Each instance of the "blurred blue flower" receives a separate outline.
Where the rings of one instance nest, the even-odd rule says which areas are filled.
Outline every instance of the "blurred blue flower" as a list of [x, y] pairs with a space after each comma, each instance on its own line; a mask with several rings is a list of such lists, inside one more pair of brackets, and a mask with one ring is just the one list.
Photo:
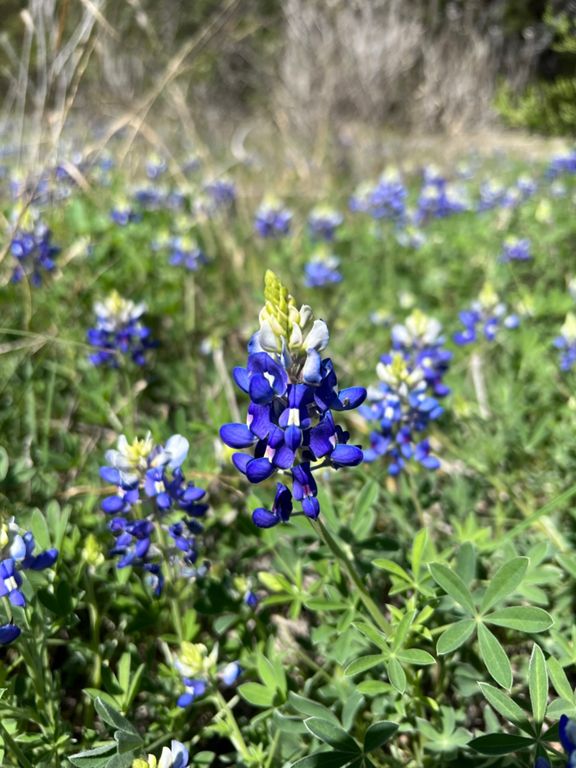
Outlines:
[[317, 288], [336, 284], [342, 281], [342, 274], [338, 271], [340, 264], [340, 260], [335, 256], [321, 254], [312, 258], [305, 266], [305, 285], [308, 287], [313, 287]]
[[257, 234], [264, 238], [276, 238], [285, 236], [289, 234], [293, 214], [279, 201], [270, 197], [262, 203], [256, 212], [254, 222], [254, 228]]
[[482, 290], [478, 300], [474, 301], [468, 310], [462, 311], [459, 316], [464, 329], [454, 334], [453, 339], [456, 344], [465, 345], [473, 343], [482, 337], [489, 342], [494, 341], [502, 328], [513, 329], [517, 328], [521, 322], [517, 314], [509, 313], [505, 304], [499, 301], [498, 297], [493, 288], [490, 284], [486, 284]]
[[344, 220], [343, 215], [327, 206], [318, 206], [311, 211], [308, 218], [308, 228], [313, 238], [328, 241], [334, 240], [336, 231], [342, 224]]
[[96, 366], [105, 365], [115, 368], [119, 367], [122, 358], [128, 357], [137, 365], [144, 365], [146, 361], [146, 353], [156, 344], [152, 341], [150, 330], [141, 323], [141, 318], [147, 308], [144, 303], [136, 304], [130, 300], [124, 298], [115, 290], [105, 299], [95, 304], [96, 323], [94, 327], [89, 329], [87, 333], [87, 341], [91, 345], [99, 349], [88, 358]]
[[505, 240], [502, 252], [500, 258], [501, 262], [518, 261], [526, 261], [532, 259], [531, 248], [531, 241], [527, 238], [510, 237]]
[[17, 262], [17, 266], [14, 267], [11, 278], [12, 282], [16, 283], [22, 281], [25, 277], [29, 279], [31, 284], [36, 287], [41, 286], [43, 273], [51, 273], [56, 267], [55, 257], [60, 253], [60, 248], [53, 245], [51, 241], [52, 235], [50, 229], [38, 222], [32, 230], [22, 229], [17, 230], [10, 243], [10, 252]]
[[560, 362], [560, 367], [562, 371], [567, 371], [572, 369], [576, 363], [576, 315], [569, 312], [561, 329], [560, 335], [554, 339], [554, 346], [561, 351]]

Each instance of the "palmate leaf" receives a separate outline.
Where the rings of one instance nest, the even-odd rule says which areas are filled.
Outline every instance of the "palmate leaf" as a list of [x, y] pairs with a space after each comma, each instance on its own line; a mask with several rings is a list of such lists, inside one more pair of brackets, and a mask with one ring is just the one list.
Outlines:
[[254, 706], [267, 708], [271, 706], [274, 702], [276, 694], [276, 689], [274, 688], [270, 689], [258, 683], [252, 682], [248, 682], [238, 687], [238, 692], [246, 701]]
[[406, 675], [402, 666], [396, 657], [392, 657], [386, 664], [386, 668], [389, 680], [395, 689], [401, 693], [404, 693], [406, 689]]
[[128, 734], [139, 735], [134, 726], [123, 716], [101, 698], [99, 696], [95, 698], [94, 703], [95, 708], [100, 717], [104, 722], [113, 727]]
[[528, 727], [528, 717], [526, 712], [506, 693], [488, 683], [482, 682], [478, 682], [479, 686], [483, 694], [494, 709], [507, 720], [520, 728], [525, 729]]
[[388, 721], [382, 721], [371, 724], [364, 735], [364, 752], [370, 752], [384, 745], [394, 734], [398, 729], [398, 724]]
[[536, 723], [540, 726], [543, 722], [546, 712], [548, 696], [548, 676], [545, 658], [541, 648], [535, 644], [533, 648], [529, 665], [529, 690], [533, 716]]
[[362, 751], [356, 742], [341, 726], [329, 721], [316, 717], [312, 717], [305, 720], [304, 723], [308, 731], [323, 742], [340, 751], [354, 754], [358, 754]]
[[337, 725], [339, 725], [338, 719], [334, 713], [322, 704], [316, 702], [294, 693], [290, 691], [288, 698], [288, 703], [297, 711], [309, 717], [317, 717], [332, 722]]
[[504, 755], [530, 748], [534, 743], [534, 739], [525, 737], [508, 734], [490, 734], [478, 737], [469, 742], [468, 746], [483, 755], [496, 756]]
[[429, 568], [432, 576], [434, 580], [453, 600], [469, 613], [474, 614], [475, 608], [471, 593], [458, 574], [453, 571], [446, 565], [439, 563], [430, 563]]
[[492, 577], [484, 594], [480, 607], [481, 612], [484, 613], [497, 603], [513, 593], [522, 581], [526, 572], [529, 562], [528, 558], [522, 557], [517, 557], [501, 566]]
[[574, 698], [574, 693], [571, 686], [564, 669], [556, 658], [550, 657], [547, 662], [550, 678], [555, 689], [559, 696], [568, 701], [572, 701]]
[[528, 633], [536, 633], [544, 631], [551, 627], [554, 622], [552, 618], [548, 612], [539, 608], [527, 606], [517, 606], [515, 607], [509, 607], [498, 610], [484, 616], [484, 622], [491, 624]]
[[384, 657], [380, 654], [373, 655], [368, 655], [360, 657], [347, 665], [344, 671], [346, 675], [350, 677], [367, 671], [380, 664], [384, 663]]
[[444, 631], [440, 636], [437, 642], [436, 650], [439, 655], [444, 655], [457, 649], [461, 646], [471, 637], [475, 630], [476, 624], [473, 619], [465, 619], [453, 624]]
[[512, 671], [510, 662], [506, 653], [501, 644], [488, 628], [479, 623], [478, 630], [479, 649], [481, 657], [490, 675], [504, 688], [510, 689], [512, 685]]

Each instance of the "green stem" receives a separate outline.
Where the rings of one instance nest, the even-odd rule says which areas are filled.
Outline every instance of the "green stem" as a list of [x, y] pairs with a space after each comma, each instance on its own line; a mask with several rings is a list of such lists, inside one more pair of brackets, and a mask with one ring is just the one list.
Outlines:
[[322, 522], [319, 520], [310, 520], [311, 524], [315, 530], [321, 537], [338, 561], [348, 574], [351, 580], [357, 589], [361, 600], [379, 628], [387, 635], [390, 633], [391, 628], [389, 623], [367, 591], [360, 576], [356, 570], [352, 562]]
[[3, 740], [8, 747], [12, 755], [18, 759], [18, 763], [21, 768], [33, 768], [32, 764], [26, 757], [20, 748], [7, 731], [0, 718], [0, 730]]
[[250, 752], [246, 744], [231, 707], [217, 689], [214, 694], [214, 698], [229, 727], [231, 740], [234, 746], [245, 762], [249, 764], [251, 760]]
[[410, 495], [418, 517], [420, 525], [422, 528], [426, 527], [423, 510], [422, 506], [419, 499], [418, 493], [413, 476], [412, 475], [409, 470], [406, 473], [406, 474]]

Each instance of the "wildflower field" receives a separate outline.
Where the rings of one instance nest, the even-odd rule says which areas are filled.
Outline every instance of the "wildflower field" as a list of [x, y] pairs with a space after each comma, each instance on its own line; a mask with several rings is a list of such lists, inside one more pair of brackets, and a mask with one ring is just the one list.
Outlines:
[[306, 190], [286, 172], [277, 188], [260, 167], [194, 157], [168, 158], [143, 150], [123, 164], [112, 146], [105, 152], [70, 152], [40, 174], [21, 174], [7, 144], [0, 158], [0, 548], [0, 765], [24, 768], [212, 768], [556, 767], [576, 764], [575, 496], [576, 234], [576, 152], [570, 151], [538, 159], [470, 154], [440, 167], [412, 162], [404, 168], [375, 166], [365, 180], [342, 170]]

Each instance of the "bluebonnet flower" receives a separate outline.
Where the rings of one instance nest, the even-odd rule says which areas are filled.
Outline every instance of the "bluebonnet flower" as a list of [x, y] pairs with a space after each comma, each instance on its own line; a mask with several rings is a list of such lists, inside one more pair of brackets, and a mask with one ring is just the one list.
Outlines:
[[[115, 487], [114, 493], [104, 498], [100, 507], [111, 517], [108, 527], [117, 539], [109, 554], [118, 557], [117, 567], [136, 566], [142, 569], [146, 580], [156, 595], [162, 592], [164, 578], [162, 569], [163, 559], [175, 565], [182, 576], [196, 576], [198, 571], [194, 568], [197, 558], [197, 537], [203, 530], [197, 518], [203, 518], [208, 507], [200, 501], [206, 496], [204, 490], [185, 480], [181, 467], [188, 453], [189, 442], [180, 435], [173, 435], [164, 445], [155, 445], [149, 432], [144, 439], [136, 439], [130, 444], [124, 434], [120, 436], [116, 449], [106, 451], [107, 464], [100, 469], [101, 479]], [[171, 542], [166, 546], [162, 543], [165, 537]]]
[[565, 715], [562, 715], [559, 722], [559, 733], [560, 741], [568, 757], [567, 768], [574, 768], [576, 765], [576, 722]]
[[43, 273], [51, 273], [56, 267], [55, 257], [59, 254], [61, 249], [52, 243], [52, 234], [49, 228], [40, 222], [32, 223], [30, 216], [25, 216], [21, 219], [18, 230], [13, 235], [10, 245], [10, 251], [17, 263], [13, 270], [11, 278], [12, 282], [17, 283], [28, 277], [33, 286], [37, 287], [41, 285]]
[[127, 198], [123, 197], [116, 200], [113, 207], [110, 212], [110, 218], [119, 226], [123, 227], [131, 223], [140, 219], [140, 215], [133, 209], [132, 205]]
[[523, 199], [527, 199], [535, 194], [537, 190], [538, 186], [535, 180], [530, 177], [526, 175], [521, 175], [517, 180], [516, 185], [521, 194]]
[[227, 424], [221, 427], [220, 436], [225, 444], [236, 449], [252, 449], [252, 453], [238, 452], [232, 458], [235, 467], [253, 483], [258, 483], [283, 470], [292, 480], [292, 491], [282, 482], [278, 483], [272, 509], [258, 508], [253, 513], [253, 520], [259, 527], [269, 527], [289, 520], [293, 510], [293, 499], [301, 503], [303, 513], [314, 520], [319, 514], [316, 484], [312, 472], [319, 466], [343, 467], [358, 465], [362, 460], [362, 449], [348, 443], [349, 435], [335, 424], [332, 411], [343, 411], [358, 407], [367, 395], [361, 386], [339, 390], [335, 370], [330, 359], [322, 359], [320, 354], [328, 344], [328, 329], [323, 320], [315, 320], [311, 308], [305, 304], [298, 310], [293, 298], [272, 272], [267, 271], [265, 281], [265, 305], [260, 314], [260, 331], [253, 335], [248, 347], [249, 354], [246, 368], [235, 368], [234, 377], [237, 385], [251, 397], [246, 424]]
[[161, 177], [166, 171], [168, 167], [166, 160], [156, 153], [154, 153], [145, 161], [145, 168], [147, 177], [151, 180], [155, 180]]
[[105, 300], [96, 302], [94, 309], [96, 316], [96, 325], [87, 331], [87, 342], [99, 350], [90, 355], [90, 360], [95, 366], [103, 365], [119, 367], [121, 357], [129, 357], [136, 365], [144, 365], [146, 361], [146, 352], [156, 344], [152, 341], [150, 329], [142, 324], [141, 319], [146, 309], [145, 303], [136, 304], [130, 300], [124, 298], [114, 289]]
[[517, 188], [510, 189], [500, 183], [491, 180], [481, 183], [480, 190], [480, 198], [477, 207], [478, 212], [489, 210], [498, 207], [507, 208], [512, 207], [518, 203], [521, 198], [521, 194]]
[[411, 248], [417, 250], [421, 248], [426, 243], [427, 239], [426, 234], [421, 230], [413, 226], [406, 226], [405, 228], [399, 229], [396, 233], [396, 240], [401, 247]]
[[[58, 549], [49, 549], [34, 555], [36, 545], [33, 534], [20, 528], [13, 518], [9, 522], [0, 526], [0, 597], [6, 597], [11, 605], [21, 608], [26, 606], [26, 598], [22, 589], [23, 581], [21, 571], [28, 570], [41, 571], [52, 567], [58, 556]], [[17, 638], [21, 633], [20, 628], [11, 621], [0, 626], [0, 645], [8, 644]]]
[[554, 346], [561, 351], [560, 362], [560, 367], [562, 371], [567, 371], [572, 369], [576, 363], [576, 315], [570, 312], [566, 317], [565, 321], [561, 329], [560, 334], [554, 341]]
[[191, 271], [197, 271], [202, 265], [206, 263], [206, 257], [204, 253], [192, 238], [185, 236], [175, 236], [170, 239], [168, 247], [169, 251], [169, 263], [174, 266], [182, 266]]
[[400, 220], [405, 216], [406, 207], [407, 190], [403, 183], [399, 174], [393, 169], [383, 174], [374, 186], [366, 184], [361, 185], [350, 199], [349, 206], [351, 211], [368, 213], [377, 220], [384, 219]]
[[371, 447], [363, 452], [365, 461], [372, 462], [383, 456], [388, 464], [388, 473], [393, 476], [400, 474], [405, 467], [407, 462], [412, 460], [428, 470], [436, 470], [440, 465], [439, 460], [432, 454], [428, 439], [423, 436], [431, 421], [435, 420], [444, 412], [437, 400], [428, 394], [428, 386], [422, 368], [410, 365], [399, 351], [383, 357], [376, 369], [380, 381], [379, 387], [368, 389], [368, 401], [360, 410], [361, 415], [370, 422], [378, 422], [378, 431], [374, 430], [370, 436]]
[[341, 213], [327, 206], [317, 206], [310, 213], [308, 219], [308, 228], [313, 238], [329, 241], [333, 241], [335, 237], [336, 231], [341, 225], [344, 219]]
[[468, 203], [461, 189], [452, 185], [435, 169], [430, 167], [425, 169], [422, 188], [419, 195], [415, 217], [415, 222], [419, 224], [431, 218], [444, 218], [452, 214], [468, 210]]
[[279, 201], [274, 198], [269, 198], [264, 200], [256, 212], [254, 222], [254, 228], [257, 234], [263, 238], [282, 237], [289, 234], [293, 214]]
[[204, 186], [204, 190], [210, 198], [213, 205], [216, 210], [223, 208], [229, 208], [235, 203], [237, 194], [234, 182], [231, 179], [224, 177], [207, 182]]
[[461, 312], [459, 317], [465, 329], [454, 334], [453, 339], [456, 344], [465, 345], [476, 342], [479, 337], [483, 337], [488, 341], [493, 341], [502, 328], [513, 329], [518, 327], [520, 320], [517, 314], [509, 313], [505, 304], [499, 301], [498, 297], [491, 285], [487, 283], [480, 294], [478, 299], [472, 303], [469, 309]]
[[518, 261], [526, 261], [532, 259], [531, 248], [531, 241], [527, 238], [509, 237], [506, 238], [500, 258], [501, 262]]
[[561, 155], [557, 155], [553, 157], [549, 165], [547, 172], [548, 177], [555, 178], [561, 174], [576, 174], [576, 148], [568, 153]]
[[429, 317], [416, 308], [406, 320], [404, 324], [397, 324], [392, 327], [392, 349], [402, 353], [409, 366], [421, 369], [425, 380], [432, 394], [437, 397], [445, 397], [451, 390], [443, 383], [443, 378], [449, 368], [452, 358], [452, 353], [444, 347], [445, 340], [442, 334], [442, 325], [435, 319]]
[[180, 742], [172, 739], [170, 747], [164, 746], [159, 761], [154, 755], [149, 754], [147, 759], [137, 758], [131, 763], [131, 768], [189, 768], [189, 763], [190, 757], [188, 749]]
[[242, 667], [235, 661], [227, 664], [218, 674], [219, 679], [223, 682], [225, 686], [230, 687], [234, 685], [242, 674]]
[[338, 271], [340, 264], [339, 259], [322, 248], [318, 248], [312, 255], [312, 259], [305, 265], [305, 285], [308, 287], [323, 287], [327, 285], [337, 284], [342, 281], [342, 274]]
[[185, 689], [184, 693], [180, 695], [177, 701], [177, 706], [184, 708], [188, 706], [197, 698], [204, 695], [215, 676], [218, 652], [216, 645], [209, 654], [206, 645], [199, 643], [191, 643], [186, 641], [181, 644], [180, 653], [175, 660], [174, 665], [181, 676]]

